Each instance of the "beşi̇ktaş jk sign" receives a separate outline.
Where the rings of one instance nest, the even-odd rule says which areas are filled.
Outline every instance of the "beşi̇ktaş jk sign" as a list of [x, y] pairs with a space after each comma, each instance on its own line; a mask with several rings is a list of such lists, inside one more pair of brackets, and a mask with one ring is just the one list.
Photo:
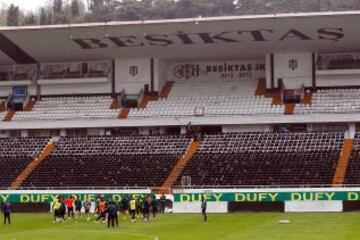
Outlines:
[[75, 44], [83, 49], [93, 49], [112, 48], [116, 47], [120, 48], [149, 46], [168, 47], [174, 45], [189, 45], [212, 44], [228, 44], [252, 42], [269, 42], [302, 41], [316, 40], [325, 41], [338, 41], [345, 37], [344, 30], [340, 27], [334, 28], [321, 28], [314, 30], [306, 31], [293, 28], [294, 29], [283, 30], [281, 29], [276, 31], [271, 29], [239, 30], [235, 31], [209, 32], [189, 32], [179, 31], [172, 33], [167, 33], [145, 34], [140, 36], [139, 34], [127, 35], [112, 35], [109, 33], [101, 38], [97, 37], [97, 36], [84, 38], [78, 37], [71, 39]]

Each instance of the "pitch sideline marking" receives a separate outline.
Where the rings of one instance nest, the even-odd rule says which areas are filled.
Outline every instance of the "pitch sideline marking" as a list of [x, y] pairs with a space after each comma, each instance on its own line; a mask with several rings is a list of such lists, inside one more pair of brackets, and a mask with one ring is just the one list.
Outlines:
[[[88, 230], [87, 233], [96, 233], [115, 234], [127, 234], [132, 235], [145, 237], [150, 238], [154, 240], [159, 240], [161, 239], [157, 236], [152, 235], [148, 234], [139, 233], [133, 232], [127, 232], [123, 231], [115, 232], [106, 232], [102, 231]], [[35, 230], [16, 232], [21, 234], [22, 233], [33, 232], [48, 233], [59, 232], [59, 231], [63, 232], [63, 229], [54, 229], [50, 231], [50, 230], [37, 229]], [[79, 233], [79, 231], [77, 230], [67, 229], [66, 231], [74, 233]], [[15, 240], [17, 238], [11, 238]], [[84, 232], [83, 230], [82, 232]]]

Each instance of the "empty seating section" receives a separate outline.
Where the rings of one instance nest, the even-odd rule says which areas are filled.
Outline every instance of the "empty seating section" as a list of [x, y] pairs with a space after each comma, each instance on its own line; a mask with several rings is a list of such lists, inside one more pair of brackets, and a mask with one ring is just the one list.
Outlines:
[[13, 121], [27, 121], [46, 120], [87, 119], [97, 119], [116, 118], [118, 114], [118, 109], [110, 109], [110, 107], [113, 99], [109, 96], [93, 96], [89, 97], [44, 97], [34, 105], [32, 111], [26, 112], [16, 112]]
[[356, 132], [355, 137], [355, 142], [354, 144], [352, 153], [350, 157], [346, 174], [345, 181], [344, 183], [347, 184], [360, 184], [360, 132]]
[[295, 109], [295, 114], [305, 114], [328, 113], [360, 113], [360, 89], [331, 89], [327, 90], [319, 90], [313, 94], [312, 99], [312, 105], [306, 105], [302, 104], [298, 105]]
[[184, 116], [208, 116], [231, 115], [248, 115], [271, 114], [283, 114], [284, 110], [283, 106], [272, 106], [271, 104], [272, 100], [268, 98], [251, 96], [232, 96], [228, 97], [224, 96], [218, 96], [216, 97], [189, 97], [185, 98], [177, 97], [171, 97], [166, 100], [162, 100], [150, 102], [146, 109], [133, 109], [130, 113], [129, 117], [161, 117]]
[[148, 104], [146, 109], [132, 109], [128, 117], [163, 117], [186, 116], [211, 116], [234, 115], [257, 115], [262, 114], [271, 115], [284, 114], [284, 106], [272, 106], [272, 98], [259, 97], [255, 97], [256, 81], [247, 81], [241, 82], [237, 81], [223, 82], [207, 82], [194, 83], [190, 82], [175, 83], [170, 95], [167, 99], [161, 99], [158, 101], [153, 101]]
[[61, 138], [55, 147], [53, 154], [44, 161], [29, 177], [24, 183], [25, 186], [32, 187], [67, 187], [76, 186], [83, 187], [106, 186], [116, 187], [117, 186], [160, 186], [167, 176], [176, 162], [184, 153], [191, 140], [183, 136], [137, 136], [135, 137], [95, 137], [73, 138]]
[[49, 139], [47, 138], [0, 138], [0, 188], [7, 188], [25, 168], [28, 164], [34, 160], [41, 152], [47, 143]]
[[330, 132], [326, 133], [233, 133], [217, 135], [205, 135], [199, 150], [192, 159], [183, 173], [177, 180], [177, 184], [180, 185], [182, 176], [191, 178], [192, 185], [202, 186], [207, 185], [228, 186], [283, 185], [294, 185], [296, 186], [314, 184], [331, 184], [341, 150], [344, 134], [343, 132]]

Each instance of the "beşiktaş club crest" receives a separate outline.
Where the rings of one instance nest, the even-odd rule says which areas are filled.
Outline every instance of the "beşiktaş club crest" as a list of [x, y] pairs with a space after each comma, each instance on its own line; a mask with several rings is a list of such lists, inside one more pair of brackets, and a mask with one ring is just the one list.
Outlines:
[[178, 65], [174, 67], [173, 73], [176, 78], [181, 79], [183, 78], [188, 79], [192, 77], [198, 77], [200, 74], [200, 65], [196, 64], [181, 64], [183, 65]]
[[298, 68], [298, 63], [297, 59], [290, 59], [289, 61], [289, 65], [288, 65], [290, 69], [294, 71], [294, 70]]
[[131, 66], [129, 66], [129, 74], [134, 77], [134, 76], [138, 74], [138, 68], [140, 67], [133, 65]]

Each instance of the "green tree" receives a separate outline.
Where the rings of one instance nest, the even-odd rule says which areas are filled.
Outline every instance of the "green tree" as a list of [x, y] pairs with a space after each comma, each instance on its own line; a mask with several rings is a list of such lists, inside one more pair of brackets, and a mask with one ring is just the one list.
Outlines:
[[8, 9], [7, 14], [7, 25], [10, 26], [19, 26], [20, 21], [19, 20], [20, 16], [19, 7], [12, 4], [11, 4]]
[[73, 0], [71, 4], [71, 14], [72, 18], [75, 18], [79, 16], [80, 14], [80, 8], [79, 4], [77, 0]]
[[5, 26], [6, 24], [7, 14], [7, 10], [3, 4], [0, 9], [0, 26]]
[[176, 17], [177, 15], [176, 2], [173, 0], [153, 0], [151, 6], [146, 12], [146, 18], [151, 19], [172, 19]]
[[117, 7], [115, 12], [116, 16], [116, 20], [130, 21], [133, 20], [143, 20], [150, 19], [151, 14], [152, 10], [150, 9], [153, 9], [152, 0], [132, 1], [134, 0], [123, 0]]
[[212, 10], [213, 16], [233, 15], [235, 12], [235, 8], [234, 1], [232, 0], [213, 0], [213, 8]]
[[54, 24], [53, 19], [53, 15], [51, 11], [49, 11], [47, 15], [47, 25], [49, 25]]
[[39, 20], [40, 25], [44, 25], [48, 24], [48, 17], [47, 13], [46, 13], [44, 8], [42, 7], [40, 11], [40, 15]]
[[24, 16], [24, 24], [22, 25], [29, 25], [29, 26], [33, 25], [37, 25], [36, 15], [35, 17], [34, 13], [28, 13], [28, 14]]
[[119, 8], [119, 2], [115, 0], [90, 0], [89, 5], [89, 13], [87, 16], [86, 20], [92, 22], [105, 22], [114, 20], [116, 17], [116, 12]]
[[54, 14], [59, 14], [63, 12], [63, 1], [61, 0], [54, 0], [53, 5], [53, 10]]
[[187, 18], [194, 17], [195, 11], [194, 7], [195, 9], [194, 2], [191, 0], [178, 0], [176, 4], [176, 8], [178, 9], [177, 13], [178, 13], [176, 17], [181, 18]]
[[55, 24], [63, 24], [68, 22], [68, 20], [67, 11], [63, 11], [65, 10], [64, 8], [63, 1], [61, 0], [54, 0], [53, 3], [53, 7], [52, 5], [53, 11], [53, 16], [52, 22]]
[[[49, 0], [50, 3], [44, 6], [34, 15], [21, 12], [18, 7], [12, 5], [8, 8], [2, 8], [0, 3], [0, 25], [6, 25], [17, 26], [19, 23], [29, 25], [39, 21], [39, 25], [52, 24], [61, 24], [71, 22], [104, 22], [116, 20], [122, 21], [137, 20], [159, 19], [190, 18], [218, 16], [239, 15], [269, 14], [280, 13], [305, 12], [355, 10], [360, 9], [360, 0], [256, 0]], [[83, 4], [86, 1], [87, 5]]]

